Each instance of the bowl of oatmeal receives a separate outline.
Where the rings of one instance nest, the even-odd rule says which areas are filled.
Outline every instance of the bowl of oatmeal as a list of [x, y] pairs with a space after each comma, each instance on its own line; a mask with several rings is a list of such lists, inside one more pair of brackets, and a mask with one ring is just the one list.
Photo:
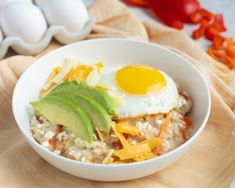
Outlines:
[[18, 125], [24, 137], [40, 156], [56, 167], [73, 175], [88, 179], [103, 181], [120, 181], [138, 178], [160, 171], [181, 157], [191, 146], [203, 129], [209, 116], [210, 106], [210, 96], [205, 80], [192, 64], [184, 58], [162, 46], [135, 41], [120, 39], [96, 39], [75, 43], [58, 49], [41, 58], [28, 69], [20, 78], [15, 88], [13, 98], [13, 112]]

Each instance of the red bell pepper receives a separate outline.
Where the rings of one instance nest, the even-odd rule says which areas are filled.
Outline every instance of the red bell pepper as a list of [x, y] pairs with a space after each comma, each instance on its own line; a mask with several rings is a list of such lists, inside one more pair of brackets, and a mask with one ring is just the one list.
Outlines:
[[201, 22], [200, 27], [194, 31], [192, 37], [195, 39], [197, 39], [204, 35], [205, 35], [206, 38], [211, 41], [215, 41], [212, 43], [215, 44], [217, 48], [218, 46], [222, 44], [224, 40], [222, 36], [220, 34], [221, 32], [226, 31], [226, 29], [224, 25], [223, 16], [220, 14], [215, 14], [215, 15], [204, 9], [201, 9], [193, 15], [190, 18], [193, 23], [197, 22], [201, 19], [202, 19]]
[[190, 22], [196, 24], [200, 23], [202, 21], [203, 17], [201, 13], [199, 12], [201, 11], [196, 11], [195, 13], [190, 16]]
[[160, 20], [167, 25], [171, 27], [173, 27], [177, 29], [182, 29], [183, 27], [183, 23], [189, 21], [190, 21], [190, 16], [196, 12], [200, 9], [200, 5], [198, 1], [196, 0], [146, 0], [148, 3], [149, 7]]
[[148, 2], [145, 0], [126, 0], [126, 1], [128, 4], [140, 7], [144, 8], [148, 7]]

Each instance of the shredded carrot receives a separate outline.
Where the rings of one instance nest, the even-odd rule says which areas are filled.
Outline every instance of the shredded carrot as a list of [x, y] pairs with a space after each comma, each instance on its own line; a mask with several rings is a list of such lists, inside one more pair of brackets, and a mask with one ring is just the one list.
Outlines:
[[227, 45], [235, 45], [235, 41], [234, 43], [233, 38], [229, 37], [227, 37], [226, 40]]
[[218, 61], [225, 64], [226, 65], [230, 68], [233, 69], [235, 68], [235, 43], [232, 38], [225, 38], [223, 43], [219, 44], [221, 42], [219, 40], [218, 42], [218, 44], [214, 44], [215, 48], [214, 50], [212, 47], [210, 47], [208, 49], [208, 54], [217, 61]]
[[213, 44], [216, 49], [222, 49], [223, 48], [223, 44], [225, 40], [225, 37], [224, 37], [220, 35], [219, 35], [215, 37], [214, 38], [212, 42]]
[[227, 45], [223, 47], [224, 51], [226, 52], [228, 56], [234, 59], [235, 59], [235, 46], [234, 48], [235, 43], [232, 38], [226, 38], [226, 41]]
[[62, 132], [62, 126], [61, 125], [57, 125], [56, 128], [56, 135], [57, 135]]
[[57, 136], [55, 134], [51, 139], [50, 138], [48, 142], [53, 146], [53, 148], [57, 148], [56, 147]]
[[154, 150], [154, 154], [156, 155], [160, 155], [162, 150], [162, 144], [163, 138], [164, 138], [168, 128], [171, 121], [171, 113], [168, 113], [166, 116], [165, 120], [163, 124], [160, 129], [159, 134], [158, 132], [157, 138], [159, 139], [159, 143]]
[[158, 136], [159, 138], [163, 138], [165, 135], [169, 126], [171, 119], [171, 113], [168, 113], [165, 119], [165, 121], [163, 125], [161, 126]]
[[187, 141], [189, 138], [185, 131], [182, 131], [182, 137], [184, 141]]
[[184, 126], [185, 124], [185, 128], [182, 132], [182, 137], [185, 141], [189, 139], [189, 136], [188, 136], [191, 124], [191, 120], [186, 116], [185, 117], [184, 115], [183, 120], [185, 122]]
[[215, 55], [221, 59], [222, 61], [223, 59], [223, 64], [224, 62], [227, 66], [228, 64], [228, 67], [233, 68], [235, 68], [235, 59], [234, 59], [227, 55], [222, 52], [216, 51], [214, 51], [214, 55]]
[[160, 145], [156, 147], [154, 151], [155, 156], [156, 155], [160, 155], [162, 150], [162, 145]]
[[215, 60], [219, 62], [220, 61], [218, 57], [215, 55], [214, 54], [213, 49], [210, 47], [208, 47], [208, 52], [207, 53]]
[[191, 119], [186, 116], [185, 117], [184, 115], [183, 120], [185, 123], [185, 128], [188, 129], [189, 129], [192, 122], [191, 123]]

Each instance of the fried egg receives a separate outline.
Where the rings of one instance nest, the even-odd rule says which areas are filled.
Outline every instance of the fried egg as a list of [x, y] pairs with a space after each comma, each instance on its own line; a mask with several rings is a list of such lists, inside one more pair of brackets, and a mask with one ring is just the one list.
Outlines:
[[178, 93], [176, 85], [172, 78], [165, 73], [152, 67], [144, 65], [128, 65], [130, 66], [112, 67], [104, 66], [100, 74], [98, 82], [96, 84], [97, 87], [105, 88], [108, 93], [114, 98], [117, 104], [117, 115], [119, 118], [134, 117], [149, 114], [167, 113], [168, 112], [177, 106], [178, 100]]

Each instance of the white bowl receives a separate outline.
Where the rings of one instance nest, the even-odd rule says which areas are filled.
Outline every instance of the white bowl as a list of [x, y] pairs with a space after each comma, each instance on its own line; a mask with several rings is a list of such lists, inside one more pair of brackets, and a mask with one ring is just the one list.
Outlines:
[[[202, 76], [193, 65], [181, 56], [162, 46], [154, 44], [124, 39], [98, 39], [79, 42], [65, 46], [54, 51], [41, 58], [26, 70], [19, 80], [15, 88], [13, 96], [13, 112], [17, 123], [23, 135], [28, 142], [40, 156], [56, 167], [70, 174], [88, 179], [102, 181], [120, 181], [133, 179], [143, 177], [159, 171], [165, 168], [181, 157], [193, 144], [204, 128], [208, 119], [211, 104], [209, 91], [205, 81]], [[71, 160], [55, 154], [49, 151], [35, 141], [30, 131], [29, 119], [29, 115], [26, 108], [30, 101], [37, 99], [39, 92], [47, 78], [47, 77], [54, 67], [61, 65], [67, 56], [71, 56], [87, 64], [92, 64], [101, 59], [106, 65], [121, 64], [147, 64], [162, 70], [179, 82], [188, 93], [192, 96], [194, 104], [190, 116], [192, 120], [193, 133], [190, 139], [185, 143], [174, 150], [162, 156], [146, 161], [120, 165], [115, 165], [93, 164]]]

